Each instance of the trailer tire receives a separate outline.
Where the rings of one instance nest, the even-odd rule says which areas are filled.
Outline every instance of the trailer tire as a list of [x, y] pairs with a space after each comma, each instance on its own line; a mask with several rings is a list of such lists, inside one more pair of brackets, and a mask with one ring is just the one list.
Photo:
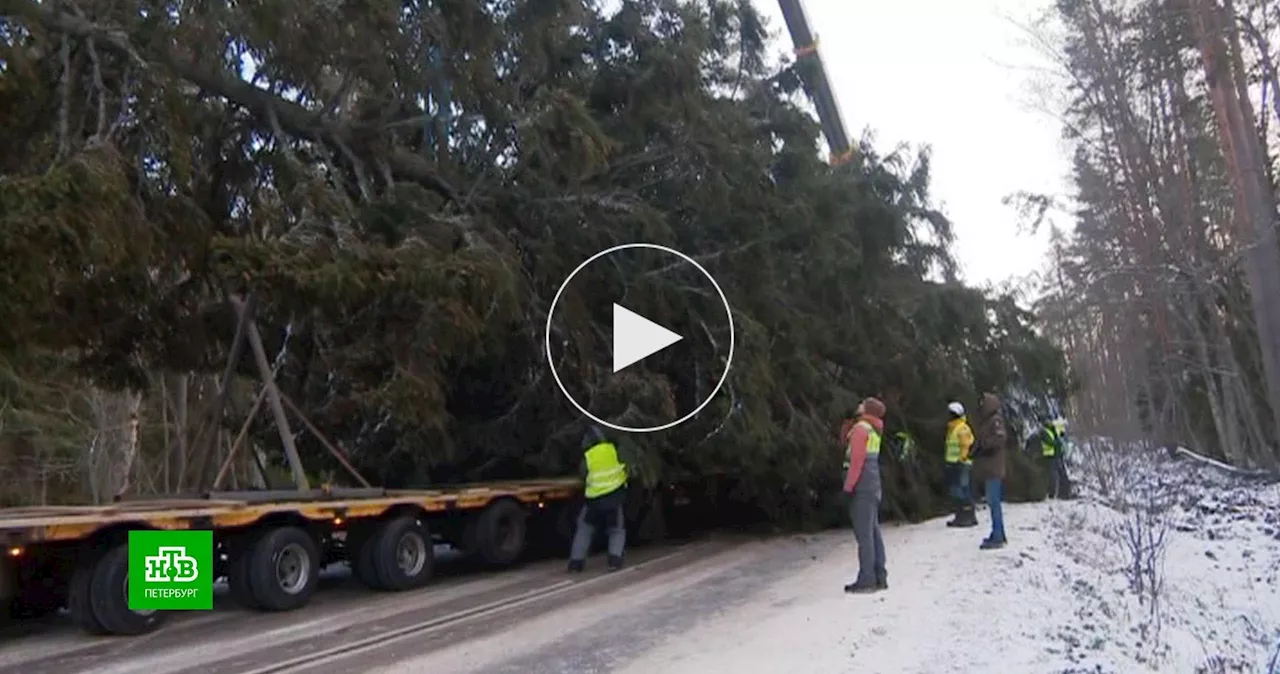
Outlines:
[[365, 546], [369, 550], [371, 565], [381, 590], [402, 591], [420, 587], [428, 582], [434, 572], [434, 547], [432, 538], [426, 525], [415, 517], [406, 515], [384, 522]]
[[242, 608], [250, 610], [257, 610], [262, 607], [258, 602], [251, 587], [250, 568], [250, 561], [259, 537], [252, 534], [246, 534], [237, 549], [233, 551], [227, 570], [227, 581], [230, 594], [234, 602]]
[[527, 538], [527, 514], [520, 504], [512, 500], [502, 499], [492, 503], [476, 516], [474, 524], [474, 540], [475, 550], [486, 564], [499, 567], [508, 566], [516, 562], [524, 552]]
[[307, 604], [317, 587], [319, 572], [319, 549], [314, 539], [303, 529], [292, 526], [283, 526], [266, 532], [250, 549], [248, 561], [248, 584], [254, 600], [262, 610], [277, 612], [294, 610]]
[[119, 544], [105, 553], [82, 561], [73, 573], [67, 605], [77, 626], [93, 634], [136, 635], [152, 631], [164, 621], [166, 613], [162, 611], [135, 611], [128, 608], [127, 586], [129, 571], [127, 544]]
[[378, 568], [374, 563], [374, 550], [378, 541], [378, 533], [380, 529], [377, 524], [366, 524], [359, 529], [348, 534], [351, 547], [347, 551], [348, 559], [351, 563], [351, 573], [362, 585], [372, 590], [383, 590], [383, 582], [378, 576]]
[[107, 552], [95, 563], [91, 593], [93, 611], [104, 628], [113, 634], [134, 635], [150, 632], [162, 623], [168, 613], [161, 611], [133, 611], [128, 606], [128, 588], [129, 564], [127, 544], [122, 543]]
[[91, 594], [94, 564], [98, 560], [95, 554], [91, 559], [83, 560], [75, 566], [72, 572], [68, 590], [67, 606], [73, 623], [82, 630], [93, 635], [104, 635], [108, 633], [93, 611], [92, 606]]

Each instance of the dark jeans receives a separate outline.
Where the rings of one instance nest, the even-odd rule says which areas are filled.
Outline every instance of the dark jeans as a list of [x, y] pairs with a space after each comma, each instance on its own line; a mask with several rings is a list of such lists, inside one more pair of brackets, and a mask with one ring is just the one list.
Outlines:
[[1070, 488], [1070, 483], [1065, 467], [1065, 463], [1061, 454], [1057, 454], [1049, 457], [1044, 457], [1045, 467], [1047, 478], [1047, 497], [1052, 498], [1065, 498], [1069, 496]]
[[960, 463], [947, 464], [946, 469], [950, 495], [956, 508], [968, 507], [973, 504], [973, 497], [971, 479], [972, 466]]
[[1006, 540], [1002, 508], [1003, 490], [1002, 480], [998, 478], [988, 478], [985, 484], [986, 497], [992, 523], [991, 541], [1002, 541]]

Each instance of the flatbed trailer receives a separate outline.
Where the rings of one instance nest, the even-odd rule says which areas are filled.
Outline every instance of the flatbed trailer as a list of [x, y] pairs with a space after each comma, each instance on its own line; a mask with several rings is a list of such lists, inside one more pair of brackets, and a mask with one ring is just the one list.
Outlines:
[[433, 574], [435, 541], [451, 544], [490, 566], [501, 567], [516, 563], [530, 547], [563, 544], [572, 502], [582, 496], [581, 478], [480, 483], [422, 490], [346, 489], [213, 492], [191, 496], [128, 500], [102, 506], [0, 508], [0, 602], [46, 611], [66, 607], [76, 625], [93, 634], [142, 634], [163, 623], [165, 612], [134, 612], [127, 607], [128, 532], [132, 530], [208, 530], [214, 533], [214, 577], [225, 578], [234, 601], [249, 609], [283, 612], [303, 607], [315, 591], [321, 566], [347, 560], [361, 583], [374, 590], [402, 591], [424, 586]]

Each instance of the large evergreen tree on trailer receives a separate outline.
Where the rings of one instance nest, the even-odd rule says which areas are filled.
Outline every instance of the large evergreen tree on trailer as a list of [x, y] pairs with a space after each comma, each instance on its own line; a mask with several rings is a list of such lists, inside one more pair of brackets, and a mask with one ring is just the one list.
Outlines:
[[[43, 261], [3, 266], [13, 291], [0, 298], [0, 338], [8, 362], [21, 364], [32, 351], [73, 360], [98, 385], [149, 391], [145, 420], [168, 413], [155, 381], [166, 373], [217, 373], [235, 328], [223, 302], [228, 291], [253, 289], [281, 386], [372, 480], [395, 486], [482, 477], [565, 473], [576, 467], [577, 416], [555, 391], [541, 356], [541, 327], [554, 288], [579, 261], [616, 242], [651, 240], [699, 256], [731, 295], [742, 337], [727, 388], [699, 418], [668, 433], [629, 440], [638, 451], [637, 479], [649, 483], [712, 474], [733, 475], [737, 492], [777, 518], [803, 513], [831, 480], [836, 426], [860, 395], [880, 392], [890, 405], [890, 426], [909, 427], [927, 448], [940, 440], [943, 404], [1013, 382], [1044, 392], [1063, 389], [1060, 357], [1025, 328], [1027, 318], [953, 281], [949, 223], [928, 201], [928, 154], [879, 157], [868, 146], [845, 169], [834, 171], [817, 155], [818, 126], [797, 107], [797, 71], [767, 71], [765, 28], [749, 2], [641, 0], [610, 13], [585, 1], [228, 3], [50, 3], [4, 0], [0, 105], [12, 121], [0, 134], [0, 207], [6, 260]], [[679, 363], [669, 372], [646, 370], [598, 398], [634, 400], [640, 423], [663, 416]], [[133, 484], [154, 490], [162, 468], [195, 479], [146, 428]], [[426, 101], [444, 82], [453, 111], [449, 143], [428, 148]], [[301, 442], [307, 465], [329, 471], [330, 454], [309, 438]], [[255, 431], [272, 464], [284, 465], [265, 422]], [[236, 393], [243, 411], [255, 395], [248, 382]], [[634, 292], [679, 296], [661, 283]]]

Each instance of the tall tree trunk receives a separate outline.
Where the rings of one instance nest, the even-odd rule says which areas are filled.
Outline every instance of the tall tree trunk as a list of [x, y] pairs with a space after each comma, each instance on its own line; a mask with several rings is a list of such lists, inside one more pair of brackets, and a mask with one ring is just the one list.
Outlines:
[[[1213, 104], [1236, 202], [1236, 222], [1238, 237], [1245, 248], [1245, 266], [1251, 292], [1267, 395], [1273, 419], [1280, 418], [1280, 291], [1280, 248], [1277, 244], [1275, 195], [1267, 179], [1261, 143], [1254, 129], [1255, 120], [1249, 99], [1241, 94], [1242, 82], [1238, 79], [1236, 71], [1241, 61], [1239, 54], [1232, 56], [1228, 51], [1228, 43], [1239, 43], [1234, 23], [1226, 20], [1229, 15], [1212, 0], [1189, 0], [1192, 4], [1192, 22], [1197, 34], [1208, 87]], [[1268, 458], [1271, 465], [1279, 463], [1273, 449]]]
[[114, 496], [123, 497], [133, 486], [135, 469], [137, 464], [140, 447], [140, 434], [141, 424], [140, 415], [142, 400], [142, 394], [138, 391], [126, 391], [124, 395], [126, 422], [124, 442], [117, 475], [114, 481]]

